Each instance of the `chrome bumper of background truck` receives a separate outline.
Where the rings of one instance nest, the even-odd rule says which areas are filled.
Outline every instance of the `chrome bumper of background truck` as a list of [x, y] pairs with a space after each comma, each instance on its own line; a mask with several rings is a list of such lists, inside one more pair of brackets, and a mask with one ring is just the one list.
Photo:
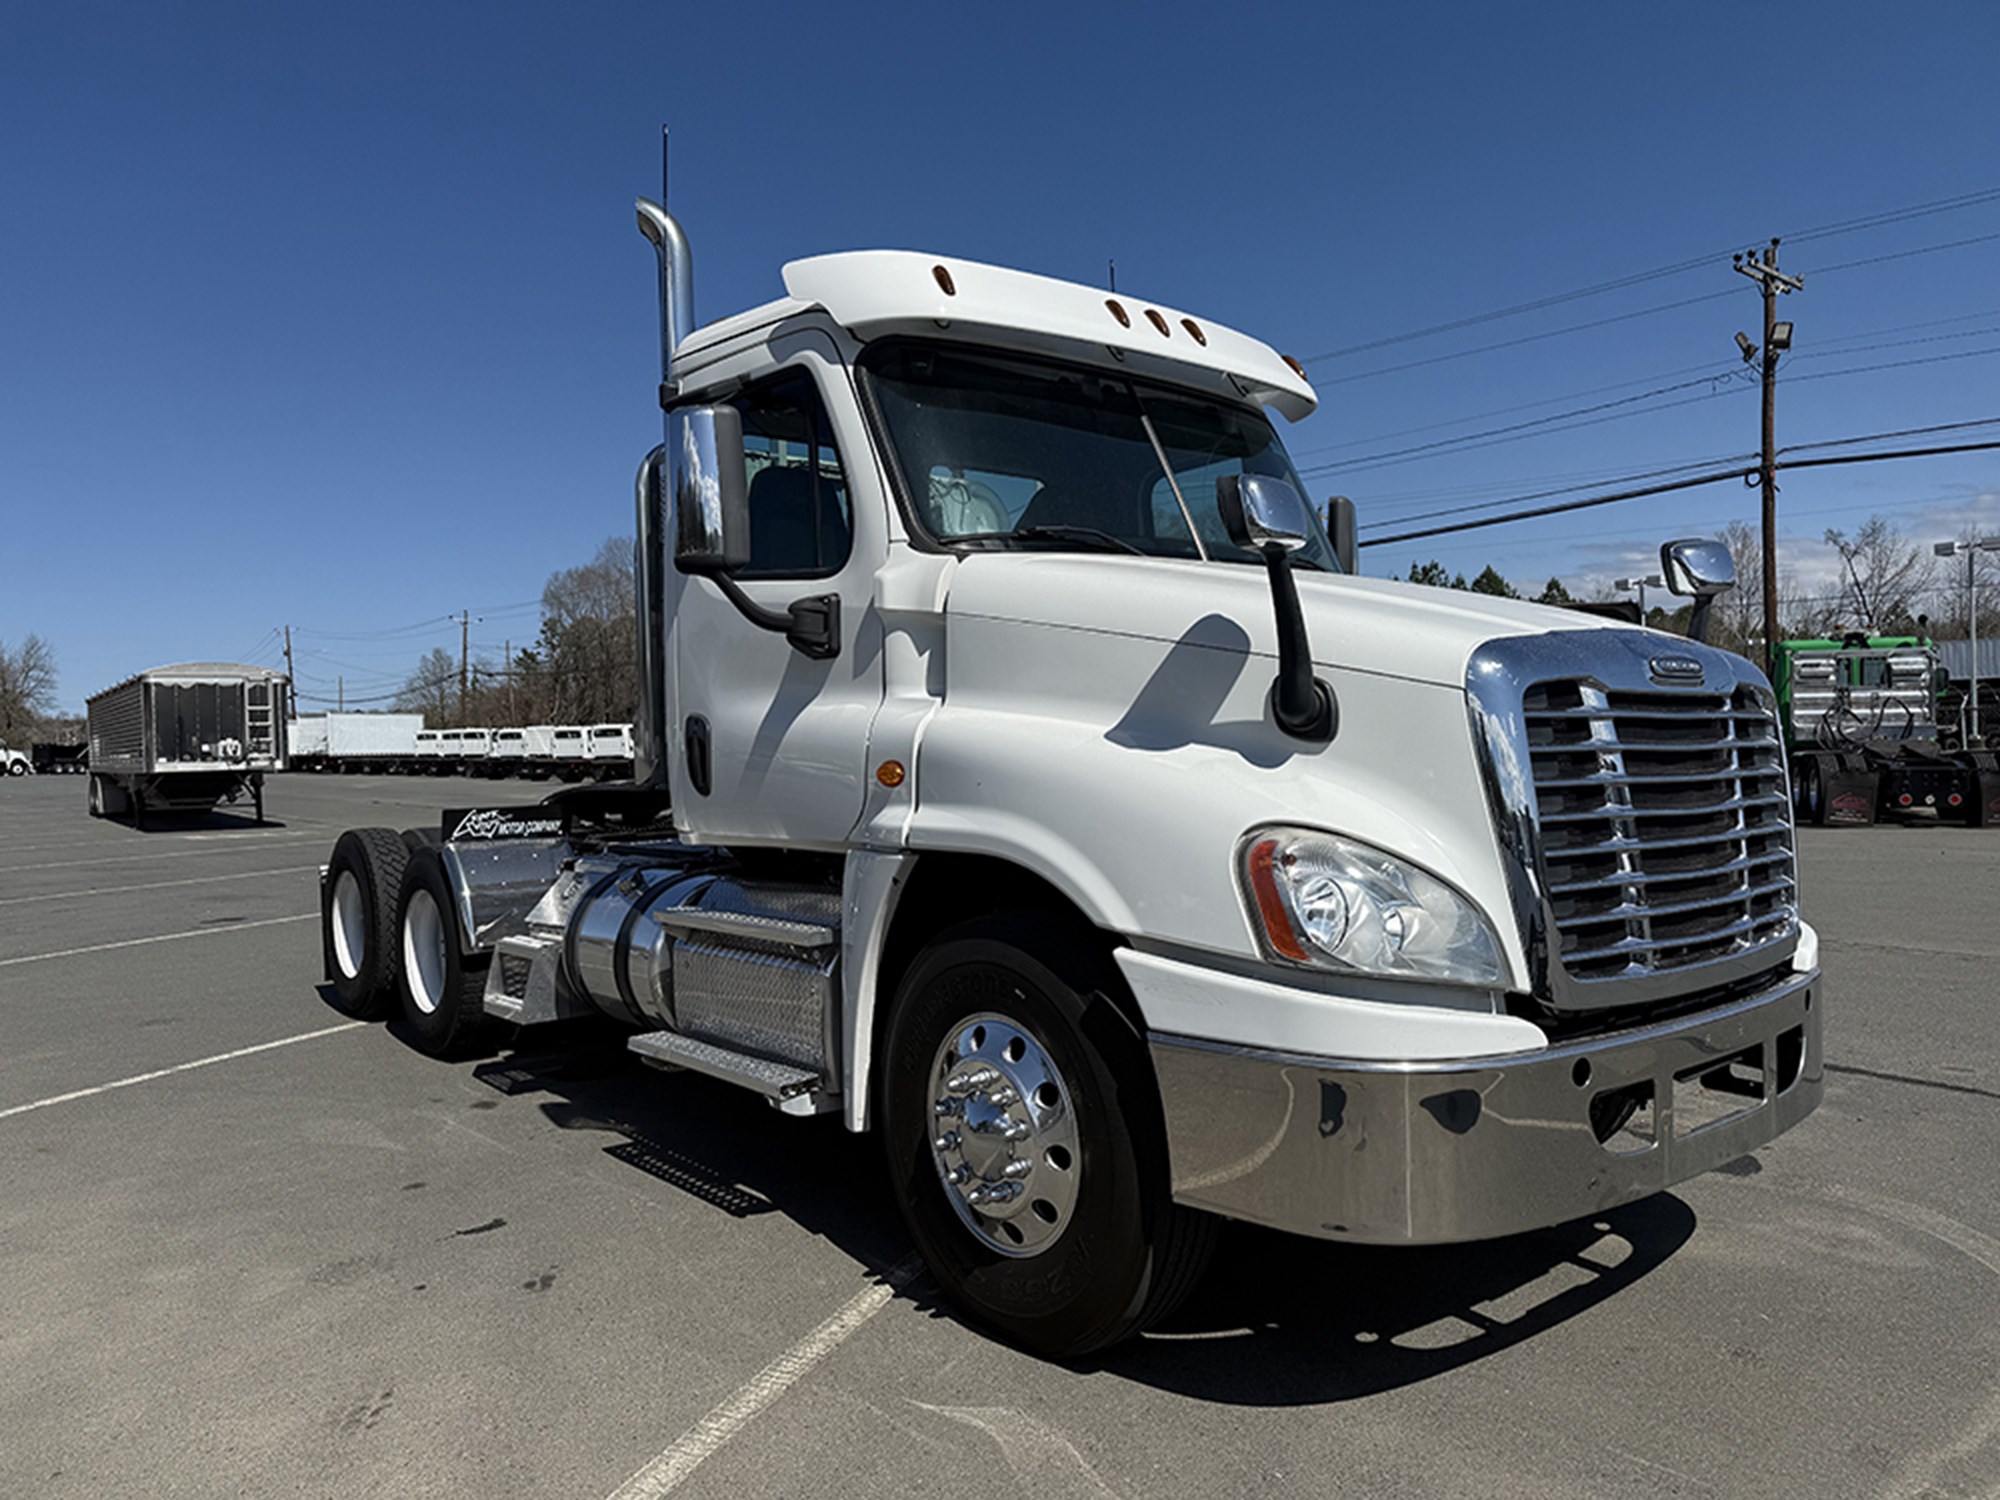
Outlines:
[[[1259, 1052], [1156, 1033], [1150, 1039], [1165, 1108], [1176, 1199], [1192, 1206], [1310, 1236], [1370, 1243], [1442, 1243], [1490, 1238], [1569, 1221], [1653, 1193], [1724, 1164], [1773, 1139], [1813, 1111], [1822, 1096], [1821, 975], [1813, 968], [1720, 1009], [1521, 1055], [1401, 1064]], [[1606, 1131], [1629, 1101], [1645, 1101], [1616, 1133]]]

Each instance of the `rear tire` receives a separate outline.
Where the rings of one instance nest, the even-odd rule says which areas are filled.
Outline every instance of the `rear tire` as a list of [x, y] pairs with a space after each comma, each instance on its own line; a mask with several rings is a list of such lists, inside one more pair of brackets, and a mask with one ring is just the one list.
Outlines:
[[102, 787], [99, 776], [91, 775], [87, 790], [87, 805], [89, 816], [101, 819], [105, 816]]
[[1808, 755], [1801, 766], [1801, 809], [1803, 821], [1817, 827], [1826, 827], [1829, 814], [1829, 801], [1827, 793], [1824, 767], [1818, 755]]
[[342, 833], [329, 862], [322, 916], [327, 969], [340, 1010], [363, 1020], [383, 1019], [396, 1005], [401, 956], [397, 924], [398, 900], [410, 851], [395, 832], [382, 828], [368, 828]]
[[972, 922], [944, 934], [919, 956], [898, 991], [882, 1056], [880, 1114], [895, 1196], [932, 1275], [955, 1305], [1029, 1351], [1051, 1358], [1077, 1357], [1132, 1336], [1169, 1314], [1198, 1280], [1214, 1248], [1218, 1221], [1173, 1203], [1163, 1119], [1146, 1046], [1111, 998], [1123, 983], [1097, 936], [1077, 924], [1022, 914]]
[[458, 1057], [475, 1050], [488, 1026], [482, 1003], [489, 957], [462, 954], [456, 899], [437, 848], [426, 846], [410, 852], [397, 905], [397, 925], [401, 959], [399, 987], [404, 1019], [418, 1048], [434, 1057]]

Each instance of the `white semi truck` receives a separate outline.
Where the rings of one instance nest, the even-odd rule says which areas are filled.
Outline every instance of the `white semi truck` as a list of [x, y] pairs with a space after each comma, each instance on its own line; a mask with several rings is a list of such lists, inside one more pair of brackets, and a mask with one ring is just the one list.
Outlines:
[[697, 328], [685, 235], [661, 206], [641, 200], [638, 221], [660, 256], [666, 438], [637, 479], [640, 705], [633, 783], [563, 791], [534, 808], [463, 810], [437, 836], [362, 828], [340, 837], [322, 880], [327, 975], [352, 1014], [400, 1013], [423, 1048], [462, 1052], [496, 1019], [528, 1026], [602, 1011], [629, 1025], [641, 1058], [730, 1080], [792, 1115], [828, 1114], [883, 1138], [895, 1194], [934, 1279], [962, 1310], [1029, 1349], [1061, 1357], [1108, 1345], [1163, 1316], [1195, 1280], [1223, 1217], [1340, 1241], [1405, 1244], [1482, 1240], [1604, 1211], [1730, 1161], [1798, 1123], [1822, 1096], [1817, 939], [1800, 918], [1791, 816], [1769, 685], [1746, 660], [1692, 642], [1528, 605], [1355, 577], [1350, 511], [1324, 529], [1304, 501], [1271, 417], [1302, 418], [1316, 401], [1300, 367], [1247, 336], [1158, 303], [944, 256], [865, 251], [791, 262], [778, 301]]

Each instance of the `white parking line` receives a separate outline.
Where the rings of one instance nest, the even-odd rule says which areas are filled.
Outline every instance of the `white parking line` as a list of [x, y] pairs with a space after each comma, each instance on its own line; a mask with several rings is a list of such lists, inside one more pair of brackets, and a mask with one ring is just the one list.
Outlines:
[[629, 1477], [607, 1500], [657, 1500], [673, 1491], [707, 1459], [733, 1439], [759, 1415], [893, 1299], [897, 1291], [915, 1275], [920, 1263], [913, 1257], [890, 1269], [879, 1283], [858, 1294], [816, 1329], [765, 1367], [661, 1453]]
[[177, 933], [92, 945], [47, 953], [0, 959], [0, 968], [125, 948], [245, 931], [250, 929], [318, 919], [319, 913], [310, 913], [196, 929]]
[[0, 1109], [0, 1120], [16, 1116], [232, 1060], [363, 1027], [368, 1023], [351, 1021], [299, 1035], [254, 1045], [213, 1056], [16, 1106]]
[[303, 867], [289, 867], [276, 870], [247, 872], [209, 877], [198, 877], [145, 884], [0, 899], [0, 907], [55, 900], [79, 899], [94, 896], [136, 892], [308, 872], [317, 870], [317, 864]]
[[[207, 849], [166, 851], [126, 855], [111, 857], [15, 866], [10, 866], [5, 873], [35, 870], [59, 869], [164, 859], [196, 857], [226, 852], [220, 849]], [[260, 847], [303, 842], [324, 842], [324, 834], [302, 834], [259, 841]]]

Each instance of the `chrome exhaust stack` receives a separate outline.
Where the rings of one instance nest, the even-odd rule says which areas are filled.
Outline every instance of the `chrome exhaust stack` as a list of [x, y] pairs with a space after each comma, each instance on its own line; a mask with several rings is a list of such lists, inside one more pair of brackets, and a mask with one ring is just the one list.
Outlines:
[[[638, 698], [633, 779], [641, 785], [665, 784], [667, 743], [663, 686], [665, 611], [665, 499], [660, 478], [664, 447], [654, 450], [641, 467], [636, 483], [635, 610], [637, 635]], [[635, 204], [638, 228], [654, 247], [658, 258], [661, 349], [660, 403], [664, 407], [673, 397], [672, 364], [675, 347], [693, 329], [692, 255], [685, 232], [664, 206], [642, 197]]]

